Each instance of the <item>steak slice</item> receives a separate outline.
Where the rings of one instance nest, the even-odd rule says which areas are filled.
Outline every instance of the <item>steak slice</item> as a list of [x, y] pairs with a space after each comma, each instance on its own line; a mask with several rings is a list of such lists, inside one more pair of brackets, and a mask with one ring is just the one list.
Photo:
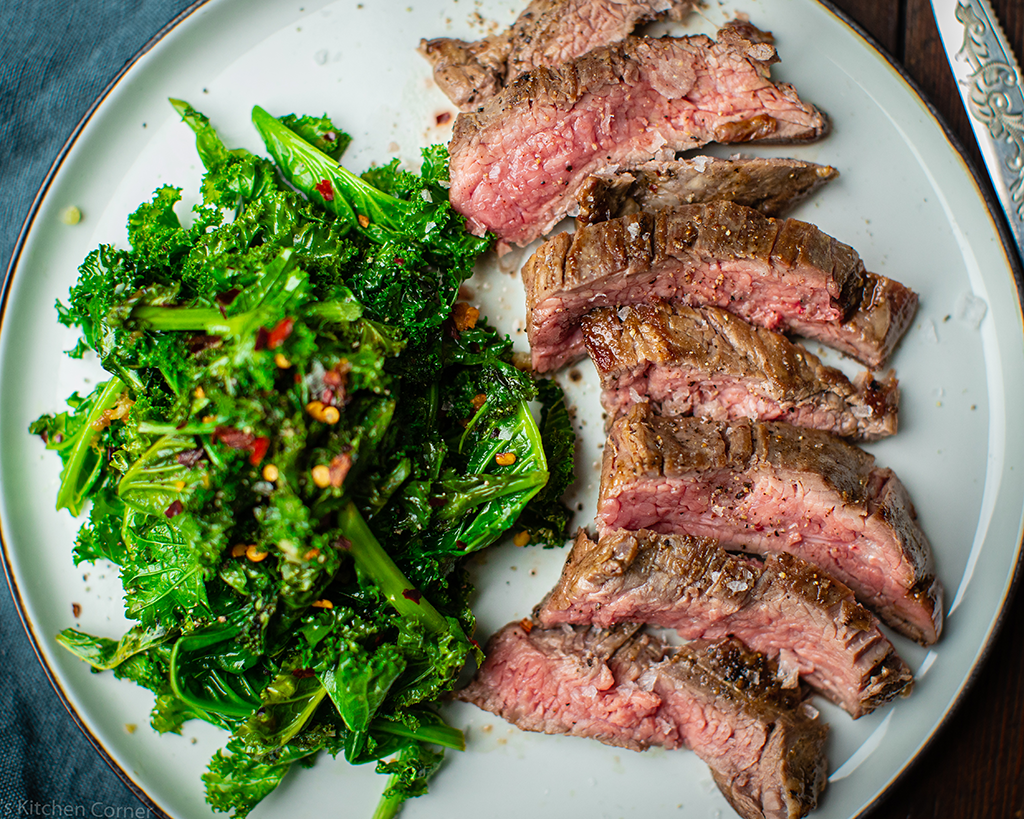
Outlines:
[[463, 111], [472, 110], [494, 95], [520, 74], [539, 66], [556, 66], [582, 55], [596, 47], [620, 41], [640, 25], [667, 16], [674, 20], [682, 20], [695, 8], [698, 0], [533, 0], [509, 29], [474, 42], [448, 38], [422, 39], [418, 50], [432, 64], [435, 82], [451, 101]]
[[580, 318], [597, 307], [622, 307], [658, 300], [695, 306], [719, 306], [751, 323], [776, 331], [792, 331], [836, 347], [875, 368], [885, 361], [910, 322], [917, 303], [916, 294], [901, 285], [867, 273], [856, 251], [805, 222], [793, 219], [775, 220], [742, 205], [722, 201], [706, 204], [680, 206], [654, 214], [638, 213], [583, 227], [572, 234], [561, 233], [544, 242], [526, 262], [521, 271], [526, 293], [527, 327], [534, 370], [551, 371], [585, 354]]
[[498, 715], [524, 730], [593, 738], [610, 745], [640, 750], [653, 746], [690, 749], [710, 767], [715, 781], [735, 809], [746, 818], [793, 819], [812, 810], [826, 784], [824, 746], [828, 728], [808, 705], [802, 705], [795, 689], [783, 689], [776, 677], [776, 669], [763, 655], [751, 653], [735, 640], [690, 644], [673, 650], [633, 627], [599, 630], [586, 627], [544, 629], [529, 622], [508, 624], [488, 641], [484, 663], [471, 683], [457, 697]]
[[908, 694], [913, 683], [912, 673], [879, 628], [877, 619], [855, 600], [850, 590], [804, 560], [786, 553], [769, 555], [764, 562], [729, 554], [714, 539], [660, 534], [647, 530], [635, 531], [611, 530], [595, 542], [581, 530], [568, 557], [558, 584], [537, 611], [537, 620], [547, 628], [563, 623], [595, 625], [604, 629], [620, 623], [646, 623], [674, 629], [686, 640], [735, 637], [748, 647], [776, 661], [795, 686], [797, 674], [815, 689], [857, 718], [900, 695]]
[[657, 302], [618, 309], [599, 308], [584, 316], [580, 324], [587, 350], [602, 380], [602, 405], [612, 420], [638, 401], [648, 401], [659, 415], [693, 415], [722, 421], [745, 417], [785, 421], [796, 425], [825, 430], [851, 439], [871, 441], [894, 434], [897, 429], [898, 387], [893, 373], [878, 381], [866, 370], [852, 382], [839, 370], [825, 365], [815, 355], [778, 333], [751, 325], [726, 311], [715, 307], [694, 308]]
[[681, 38], [627, 38], [617, 45], [598, 48], [558, 68], [538, 68], [521, 75], [478, 111], [457, 116], [449, 146], [452, 206], [466, 217], [468, 229], [479, 236], [490, 230], [504, 243], [524, 245], [549, 231], [573, 208], [577, 191], [591, 174], [663, 157], [715, 141], [730, 143], [754, 141], [790, 142], [817, 139], [827, 131], [827, 119], [816, 109], [800, 100], [791, 86], [771, 83], [768, 67], [778, 59], [773, 45], [751, 40], [753, 27], [729, 26], [720, 30], [718, 43], [703, 35]]
[[722, 199], [754, 208], [769, 216], [777, 217], [793, 208], [839, 174], [834, 167], [787, 158], [744, 158], [724, 159], [711, 156], [699, 156], [694, 158], [669, 161], [652, 160], [635, 167], [596, 174], [588, 177], [576, 195], [578, 209], [577, 226], [590, 224], [643, 210], [655, 211], [685, 204], [698, 204]]
[[612, 425], [604, 451], [597, 519], [602, 532], [612, 529], [651, 529], [661, 534], [680, 533], [714, 538], [728, 546], [759, 554], [786, 552], [798, 555], [851, 588], [859, 600], [897, 631], [927, 646], [937, 640], [942, 624], [942, 586], [934, 574], [932, 553], [905, 489], [891, 470], [878, 467], [870, 454], [832, 435], [779, 422], [762, 422], [745, 419], [724, 423], [684, 417], [656, 417], [645, 404], [637, 404]]
[[918, 295], [900, 282], [867, 271], [863, 277], [862, 286], [852, 299], [853, 304], [844, 321], [826, 328], [807, 322], [803, 317], [794, 316], [786, 324], [786, 331], [818, 340], [848, 355], [869, 367], [878, 368], [885, 363], [910, 325], [918, 305]]

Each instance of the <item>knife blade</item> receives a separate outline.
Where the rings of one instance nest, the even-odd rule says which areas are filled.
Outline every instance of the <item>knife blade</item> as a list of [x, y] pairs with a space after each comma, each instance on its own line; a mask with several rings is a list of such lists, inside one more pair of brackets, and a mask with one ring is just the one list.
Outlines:
[[1024, 93], [1021, 70], [988, 0], [931, 0], [942, 42], [989, 175], [1019, 250], [1024, 254]]

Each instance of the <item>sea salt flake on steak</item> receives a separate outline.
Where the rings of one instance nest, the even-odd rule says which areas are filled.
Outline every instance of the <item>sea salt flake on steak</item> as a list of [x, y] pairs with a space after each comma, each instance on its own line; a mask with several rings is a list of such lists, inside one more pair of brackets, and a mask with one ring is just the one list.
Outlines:
[[676, 152], [699, 147], [713, 141], [728, 143], [805, 141], [820, 138], [827, 130], [827, 120], [816, 108], [801, 101], [792, 87], [769, 80], [769, 67], [777, 58], [773, 46], [744, 39], [742, 28], [725, 27], [716, 42], [703, 35], [680, 38], [627, 38], [617, 45], [598, 48], [557, 68], [538, 68], [521, 75], [476, 112], [458, 115], [449, 146], [452, 206], [466, 217], [468, 229], [479, 236], [491, 230], [502, 243], [524, 245], [551, 230], [574, 206], [576, 193], [590, 175], [650, 160], [671, 158]]
[[668, 749], [689, 748], [708, 765], [719, 788], [741, 816], [751, 819], [796, 819], [814, 808], [826, 782], [825, 741], [828, 727], [803, 703], [795, 690], [780, 687], [774, 666], [762, 655], [750, 652], [737, 641], [697, 642], [673, 650], [634, 627], [618, 627], [606, 631], [585, 627], [529, 628], [516, 621], [502, 629], [487, 642], [486, 659], [473, 681], [456, 696], [500, 716], [524, 730], [592, 738], [610, 745], [637, 750], [658, 746]]
[[754, 208], [768, 216], [777, 217], [787, 212], [840, 174], [834, 167], [794, 159], [757, 157], [725, 159], [706, 155], [692, 158], [666, 161], [653, 160], [636, 166], [592, 175], [582, 185], [576, 195], [578, 210], [576, 217], [578, 227], [643, 210], [654, 211], [684, 204], [695, 204], [724, 200]]
[[777, 422], [762, 422], [745, 419], [725, 423], [685, 417], [668, 418], [654, 415], [646, 405], [638, 403], [612, 425], [604, 451], [597, 518], [601, 533], [614, 529], [649, 529], [664, 534], [680, 533], [714, 538], [728, 547], [763, 555], [785, 552], [797, 555], [852, 589], [859, 601], [895, 630], [925, 645], [936, 641], [942, 628], [942, 585], [934, 573], [932, 550], [920, 526], [906, 489], [891, 470], [879, 467], [869, 453], [830, 434]]
[[797, 425], [825, 430], [849, 439], [871, 441], [896, 433], [899, 389], [893, 373], [877, 378], [867, 370], [851, 382], [840, 370], [824, 365], [818, 357], [781, 334], [751, 325], [723, 309], [657, 302], [620, 308], [597, 308], [583, 317], [581, 327], [586, 348], [601, 377], [601, 404], [612, 420], [638, 401], [648, 401], [659, 415], [693, 415], [722, 421], [750, 416], [762, 420], [782, 420]]
[[794, 332], [842, 350], [871, 367], [878, 367], [889, 355], [909, 323], [917, 304], [916, 294], [901, 285], [866, 272], [857, 251], [806, 222], [794, 219], [775, 220], [742, 205], [722, 201], [707, 204], [685, 205], [651, 214], [642, 212], [583, 227], [574, 233], [559, 233], [538, 247], [521, 269], [526, 294], [527, 328], [534, 370], [549, 372], [581, 357], [585, 353], [581, 317], [598, 307], [620, 307], [655, 301], [720, 307], [755, 325], [782, 332]]
[[727, 553], [716, 540], [646, 531], [611, 530], [595, 542], [583, 530], [578, 535], [555, 588], [538, 609], [536, 617], [545, 628], [567, 623], [607, 628], [622, 623], [644, 623], [674, 629], [685, 639], [718, 639], [733, 635], [747, 646], [789, 667], [812, 687], [857, 718], [900, 695], [908, 694], [913, 683], [912, 672], [880, 629], [877, 619], [854, 599], [852, 591], [809, 563], [787, 553], [770, 554], [763, 562]]
[[434, 79], [440, 89], [463, 111], [472, 110], [494, 95], [519, 75], [538, 66], [556, 66], [582, 55], [596, 47], [618, 42], [642, 24], [665, 17], [681, 21], [695, 8], [698, 0], [533, 0], [511, 27], [501, 32], [473, 42], [450, 38], [423, 39], [418, 50], [433, 65]]

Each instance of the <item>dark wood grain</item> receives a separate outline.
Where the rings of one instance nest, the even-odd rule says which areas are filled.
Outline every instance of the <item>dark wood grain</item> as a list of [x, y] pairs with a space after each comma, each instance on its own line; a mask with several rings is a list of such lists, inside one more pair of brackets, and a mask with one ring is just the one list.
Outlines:
[[[1018, 592], [1008, 609], [987, 658], [957, 709], [925, 751], [869, 814], [875, 819], [1024, 819], [1024, 594]], [[833, 0], [834, 4], [868, 32], [902, 66], [964, 146], [976, 168], [984, 167], [939, 39], [929, 0]], [[991, 0], [1018, 58], [1024, 57], [1024, 0]]]

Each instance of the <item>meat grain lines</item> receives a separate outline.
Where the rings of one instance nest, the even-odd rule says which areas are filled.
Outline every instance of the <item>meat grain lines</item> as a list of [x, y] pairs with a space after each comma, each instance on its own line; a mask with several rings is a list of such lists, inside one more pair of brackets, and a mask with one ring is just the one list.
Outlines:
[[594, 309], [580, 319], [586, 349], [600, 376], [602, 404], [610, 423], [634, 404], [644, 401], [658, 408], [659, 415], [689, 415], [723, 421], [749, 417], [784, 421], [860, 441], [877, 440], [895, 434], [898, 422], [898, 387], [894, 373], [879, 377], [865, 369], [852, 382], [840, 370], [825, 365], [818, 357], [782, 334], [752, 325], [723, 309], [661, 303]]
[[781, 685], [772, 663], [734, 639], [698, 641], [673, 650], [635, 625], [603, 629], [580, 626], [547, 629], [527, 623], [510, 623], [487, 641], [486, 660], [477, 678], [457, 695], [525, 729], [593, 738], [610, 745], [637, 750], [657, 746], [669, 749], [690, 748], [708, 765], [717, 786], [742, 817], [800, 817], [814, 806], [826, 780], [824, 749], [827, 727], [812, 708], [801, 701], [796, 689]]
[[878, 626], [878, 619], [857, 602], [849, 589], [816, 569], [814, 565], [785, 551], [770, 555], [762, 562], [728, 552], [713, 538], [658, 534], [649, 530], [610, 529], [595, 542], [584, 532], [579, 532], [557, 585], [535, 613], [540, 624], [548, 628], [567, 623], [610, 628], [621, 623], [650, 624], [675, 630], [686, 640], [716, 640], [731, 636], [779, 663], [779, 676], [794, 688], [800, 675], [815, 689], [857, 718], [910, 689], [912, 674]]
[[717, 306], [763, 328], [801, 334], [837, 349], [874, 368], [883, 365], [908, 326], [917, 305], [917, 295], [894, 280], [868, 273], [857, 251], [806, 222], [794, 219], [774, 220], [753, 209], [722, 200], [704, 204], [683, 205], [653, 213], [641, 212], [557, 234], [545, 242], [526, 262], [522, 271], [527, 303], [527, 329], [534, 369], [549, 372], [585, 355], [581, 318], [596, 307], [626, 307], [655, 299], [692, 306]]
[[781, 216], [839, 175], [838, 170], [830, 166], [787, 158], [741, 157], [727, 159], [703, 155], [689, 159], [654, 160], [626, 169], [602, 172], [591, 175], [576, 194], [578, 213], [576, 217], [578, 227], [644, 210], [653, 211], [678, 205], [723, 200], [754, 208], [767, 216]]
[[470, 111], [487, 101], [520, 75], [537, 67], [556, 67], [588, 52], [595, 47], [621, 41], [639, 25], [664, 17], [680, 21], [698, 5], [697, 0], [637, 0], [625, 3], [613, 0], [533, 0], [512, 26], [501, 32], [474, 42], [448, 38], [421, 40], [420, 51], [433, 67], [435, 83], [462, 111]]
[[[527, 730], [580, 735], [628, 748], [689, 747], [708, 763], [725, 798], [745, 817], [802, 816], [813, 808], [825, 784], [824, 723], [804, 701], [810, 688], [842, 706], [854, 719], [912, 690], [913, 674], [880, 629], [878, 618], [924, 645], [937, 641], [942, 627], [942, 588], [908, 494], [895, 475], [854, 444], [896, 434], [899, 390], [894, 373], [876, 376], [914, 317], [918, 296], [899, 282], [869, 272], [854, 248], [785, 213], [838, 175], [833, 167], [789, 160], [682, 158], [677, 154], [713, 142], [795, 142], [819, 139], [829, 131], [828, 118], [790, 86], [771, 82], [770, 67], [778, 58], [769, 35], [739, 20], [710, 37], [637, 38], [629, 28], [653, 14], [683, 14], [689, 4], [537, 0], [509, 31], [475, 44], [425, 43], [422, 48], [440, 76], [460, 76], [462, 107], [450, 146], [453, 203], [475, 233], [494, 232], [500, 250], [544, 236], [567, 214], [577, 214], [576, 230], [549, 237], [522, 267], [533, 367], [549, 373], [589, 353], [599, 371], [608, 423], [595, 540], [581, 530], [558, 584], [529, 619], [508, 625], [489, 641], [486, 662], [461, 696]], [[870, 368], [851, 380], [781, 334], [798, 334], [831, 346]], [[561, 55], [514, 66], [517, 35], [538, 36], [536, 54]], [[578, 14], [605, 37], [558, 44]], [[711, 718], [739, 738], [726, 749], [697, 728]], [[643, 626], [671, 628], [690, 643], [671, 649]], [[467, 96], [465, 77], [482, 77], [488, 60], [501, 66]], [[593, 23], [613, 7], [623, 14], [616, 27]], [[779, 750], [797, 736], [804, 754]]]
[[599, 47], [555, 69], [543, 67], [524, 73], [476, 111], [457, 116], [450, 145], [451, 201], [474, 233], [493, 232], [502, 243], [524, 245], [552, 229], [574, 206], [577, 193], [591, 175], [660, 158], [715, 142], [726, 143], [811, 141], [828, 132], [829, 124], [823, 113], [799, 98], [791, 86], [771, 82], [769, 72], [778, 55], [763, 33], [741, 22], [721, 28], [715, 41], [703, 35], [678, 38], [628, 37], [616, 45]]

